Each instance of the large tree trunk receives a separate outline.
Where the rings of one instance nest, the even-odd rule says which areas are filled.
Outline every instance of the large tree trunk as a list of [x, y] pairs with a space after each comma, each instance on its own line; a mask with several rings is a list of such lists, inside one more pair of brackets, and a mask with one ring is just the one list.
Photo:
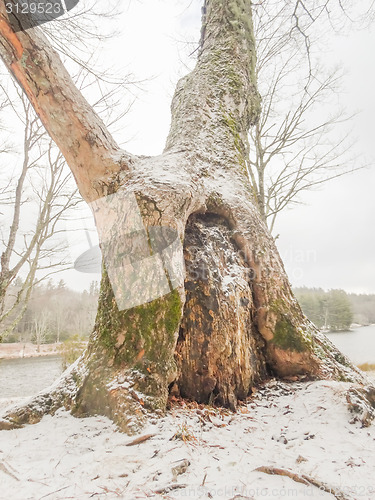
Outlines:
[[[3, 427], [38, 420], [44, 411], [53, 411], [63, 403], [77, 415], [106, 414], [127, 432], [136, 432], [150, 411], [164, 411], [170, 388], [184, 396], [202, 402], [215, 402], [235, 408], [237, 399], [246, 398], [252, 387], [269, 376], [323, 378], [364, 382], [363, 377], [304, 316], [293, 295], [275, 244], [260, 216], [245, 174], [248, 151], [247, 132], [259, 115], [260, 103], [254, 74], [255, 56], [250, 1], [205, 0], [200, 53], [195, 70], [178, 83], [172, 106], [172, 124], [164, 154], [154, 158], [135, 158], [120, 152], [97, 117], [74, 87], [56, 55], [37, 29], [15, 34], [11, 30], [2, 5], [0, 12], [0, 54], [27, 94], [70, 165], [82, 194], [93, 208], [105, 261], [96, 324], [86, 352], [51, 391], [41, 396], [25, 409], [15, 409], [3, 423]], [[185, 280], [181, 279], [181, 270], [185, 262]]]

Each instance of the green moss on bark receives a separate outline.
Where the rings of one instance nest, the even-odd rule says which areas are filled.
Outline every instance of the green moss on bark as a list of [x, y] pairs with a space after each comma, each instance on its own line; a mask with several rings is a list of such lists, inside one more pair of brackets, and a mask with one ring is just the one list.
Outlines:
[[305, 338], [304, 334], [296, 329], [287, 318], [283, 317], [278, 320], [275, 326], [274, 335], [272, 342], [278, 347], [282, 349], [287, 350], [299, 352], [303, 352], [308, 350], [310, 346], [310, 342], [309, 339]]
[[139, 365], [140, 359], [159, 364], [167, 363], [171, 355], [182, 312], [182, 304], [178, 290], [174, 290], [169, 294], [153, 301], [124, 311], [119, 311], [117, 305], [107, 273], [104, 268], [103, 273], [100, 298], [95, 328], [96, 336], [95, 342], [107, 358], [113, 358], [115, 364], [125, 364], [129, 366]]

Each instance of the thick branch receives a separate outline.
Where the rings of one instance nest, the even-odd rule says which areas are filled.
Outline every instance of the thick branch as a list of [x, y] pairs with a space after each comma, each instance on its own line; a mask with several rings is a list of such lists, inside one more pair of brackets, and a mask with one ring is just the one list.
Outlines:
[[97, 192], [102, 178], [107, 178], [129, 167], [131, 156], [126, 154], [120, 155], [120, 150], [103, 123], [75, 86], [59, 57], [38, 28], [15, 33], [11, 27], [5, 9], [4, 2], [0, 2], [0, 56], [29, 99], [48, 132], [56, 143], [66, 159], [75, 177], [82, 196], [87, 200], [95, 199], [101, 194]]
[[250, 125], [256, 121], [260, 110], [255, 73], [255, 43], [253, 33], [251, 10], [251, 3], [243, 0], [228, 2], [224, 0], [206, 0], [203, 9], [203, 22], [201, 44], [197, 65], [193, 72], [179, 82], [172, 104], [172, 124], [166, 147], [167, 151], [172, 150], [176, 151], [193, 150], [203, 158], [211, 160], [227, 169], [233, 166], [238, 169], [239, 164], [243, 166], [248, 151], [247, 134]]

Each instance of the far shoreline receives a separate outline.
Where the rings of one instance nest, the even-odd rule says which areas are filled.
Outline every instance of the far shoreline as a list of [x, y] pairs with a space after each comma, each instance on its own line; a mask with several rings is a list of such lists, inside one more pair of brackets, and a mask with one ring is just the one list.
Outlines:
[[31, 358], [61, 355], [61, 343], [45, 344], [41, 344], [40, 346], [30, 343], [0, 343], [0, 360], [16, 359]]

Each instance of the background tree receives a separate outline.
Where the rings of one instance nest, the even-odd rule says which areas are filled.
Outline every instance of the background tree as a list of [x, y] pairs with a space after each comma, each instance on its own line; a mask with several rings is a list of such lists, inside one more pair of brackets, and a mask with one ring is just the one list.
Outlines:
[[[255, 44], [253, 35], [251, 5], [248, 1], [205, 0], [200, 49], [196, 68], [178, 83], [172, 103], [172, 122], [164, 153], [158, 157], [136, 157], [119, 148], [104, 125], [76, 87], [60, 60], [40, 30], [15, 33], [11, 30], [4, 6], [0, 2], [0, 55], [30, 100], [70, 166], [83, 197], [93, 208], [106, 264], [103, 273], [97, 318], [87, 351], [65, 375], [51, 393], [40, 396], [26, 408], [14, 409], [2, 423], [3, 428], [38, 419], [44, 413], [64, 404], [78, 415], [100, 413], [110, 416], [124, 431], [133, 432], [144, 422], [148, 412], [165, 409], [171, 385], [184, 396], [200, 401], [212, 401], [235, 408], [237, 399], [246, 397], [253, 386], [271, 374], [279, 377], [302, 376], [363, 381], [362, 376], [305, 317], [293, 295], [273, 240], [266, 228], [249, 192], [246, 168], [248, 129], [259, 119], [260, 105], [255, 74]], [[115, 300], [123, 299], [129, 279], [126, 270], [133, 267], [140, 255], [131, 251], [139, 240], [125, 237], [136, 220], [128, 214], [133, 205], [140, 212], [144, 228], [141, 232], [148, 241], [155, 241], [154, 234], [161, 234], [162, 243], [174, 234], [173, 241], [184, 241], [184, 255], [177, 246], [162, 267], [170, 270], [174, 261], [177, 270], [186, 262], [185, 282], [172, 273], [176, 289], [154, 300], [122, 311]], [[123, 259], [114, 276], [120, 292], [115, 297], [108, 273], [111, 255]], [[140, 294], [159, 281], [149, 273], [141, 277]], [[120, 205], [111, 210], [113, 199]]]
[[327, 292], [321, 289], [296, 288], [294, 292], [306, 316], [319, 328], [323, 328], [326, 330], [336, 331], [349, 330], [353, 320], [353, 309], [348, 296], [344, 290], [331, 290]]
[[50, 319], [50, 315], [49, 311], [45, 308], [41, 309], [34, 317], [33, 340], [37, 346], [37, 351], [40, 352], [40, 345], [44, 343], [48, 333], [48, 326]]
[[353, 320], [353, 313], [351, 307], [350, 302], [345, 291], [341, 290], [331, 290], [328, 292], [327, 303], [328, 316], [326, 325], [333, 331], [349, 330], [351, 324]]
[[352, 321], [361, 325], [366, 325], [375, 324], [375, 294], [354, 294], [348, 294], [354, 316]]
[[94, 324], [98, 297], [98, 293], [95, 289], [95, 285], [90, 285], [94, 290], [92, 294], [86, 291], [78, 292], [70, 289], [66, 287], [56, 286], [50, 281], [46, 283], [40, 282], [34, 286], [25, 312], [22, 318], [7, 339], [10, 342], [35, 342], [35, 324], [41, 324], [40, 318], [43, 317], [45, 325], [44, 334], [42, 341], [46, 343], [57, 343], [65, 341], [74, 336], [78, 336], [81, 338], [88, 338]]
[[[69, 186], [70, 174], [66, 169], [64, 160], [61, 154], [47, 137], [41, 123], [35, 115], [31, 105], [25, 96], [19, 93], [20, 110], [12, 106], [22, 123], [24, 129], [21, 158], [22, 164], [14, 169], [13, 179], [9, 174], [9, 167], [4, 176], [6, 188], [3, 192], [4, 212], [1, 216], [3, 221], [1, 233], [0, 288], [0, 332], [6, 336], [16, 326], [25, 311], [34, 285], [37, 280], [46, 278], [56, 272], [57, 266], [61, 271], [66, 265], [66, 249], [58, 235], [61, 230], [61, 223], [71, 210], [80, 202], [76, 190]], [[22, 274], [17, 287], [13, 287], [10, 295], [10, 285]], [[21, 222], [22, 215], [27, 220], [26, 224]], [[9, 101], [13, 98], [7, 91]], [[6, 220], [11, 220], [7, 229]], [[10, 160], [8, 156], [6, 162], [9, 166]]]
[[[257, 52], [256, 72], [262, 103], [259, 119], [250, 130], [250, 153], [248, 165], [249, 178], [262, 218], [273, 232], [277, 215], [283, 210], [301, 201], [301, 194], [336, 178], [361, 168], [352, 151], [354, 143], [347, 125], [351, 117], [340, 108], [338, 96], [342, 77], [340, 70], [325, 70], [316, 53], [320, 46], [313, 35], [307, 35], [312, 19], [321, 14], [310, 4], [304, 10], [302, 3], [266, 1], [254, 5], [255, 33]], [[307, 8], [311, 8], [311, 18], [308, 14]]]
[[325, 305], [326, 301], [325, 296], [325, 291], [322, 289], [295, 288], [294, 292], [304, 312], [311, 322], [312, 321], [320, 330], [326, 323], [326, 309]]

